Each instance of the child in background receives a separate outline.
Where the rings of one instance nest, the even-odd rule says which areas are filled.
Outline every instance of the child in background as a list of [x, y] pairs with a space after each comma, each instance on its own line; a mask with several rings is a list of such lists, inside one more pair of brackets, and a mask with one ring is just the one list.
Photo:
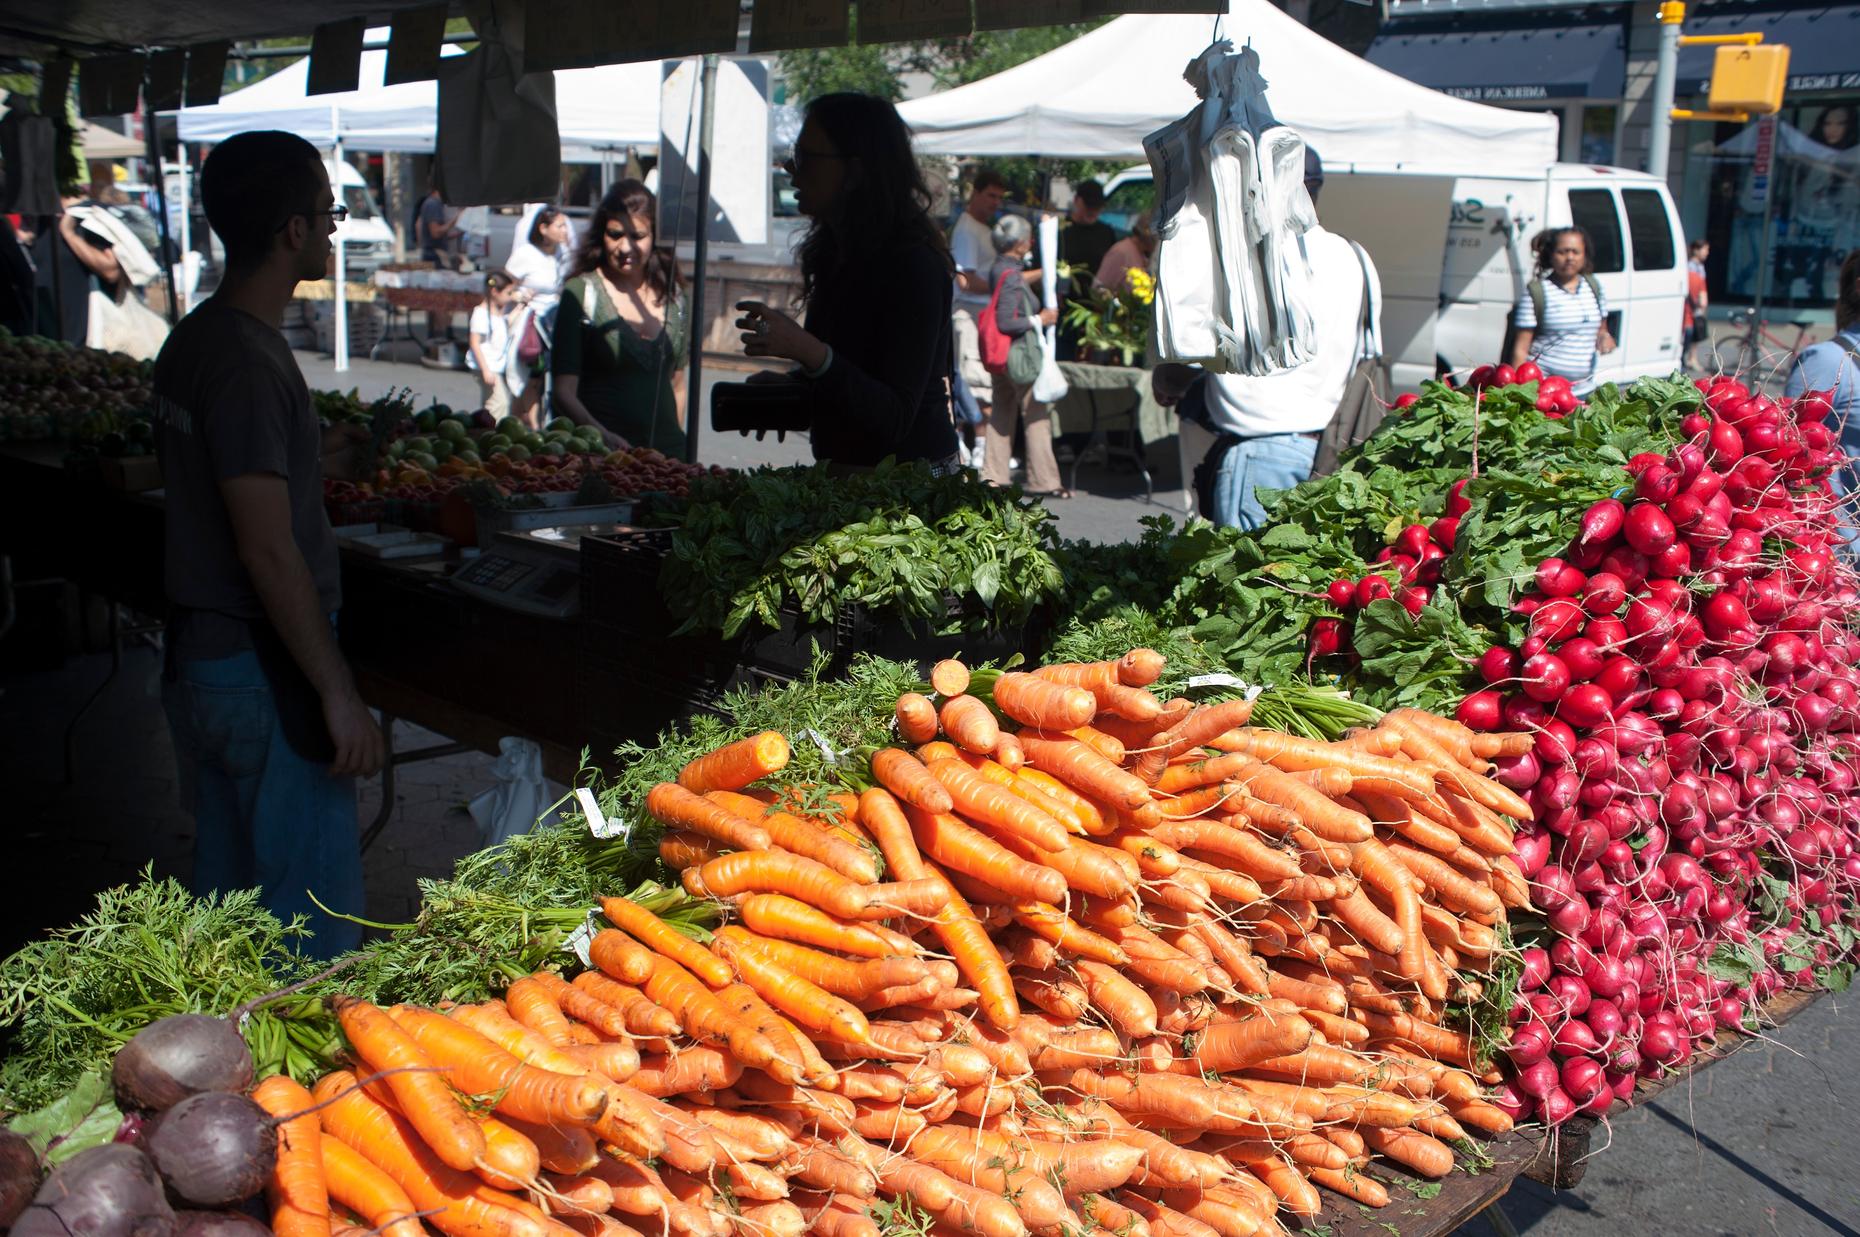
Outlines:
[[514, 279], [500, 268], [485, 275], [485, 297], [483, 303], [472, 311], [469, 322], [470, 357], [480, 382], [483, 408], [495, 417], [501, 418], [510, 412], [510, 396], [504, 374], [511, 346], [509, 316], [512, 307]]

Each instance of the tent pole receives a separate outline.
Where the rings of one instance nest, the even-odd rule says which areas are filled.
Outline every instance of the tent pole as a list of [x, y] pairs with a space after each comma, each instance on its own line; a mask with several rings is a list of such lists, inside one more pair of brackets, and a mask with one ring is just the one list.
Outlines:
[[[335, 294], [333, 316], [333, 355], [335, 372], [343, 373], [349, 370], [349, 346], [346, 295], [346, 265], [342, 228], [338, 224], [334, 239], [334, 256]], [[338, 168], [344, 159], [339, 131], [337, 109], [332, 106], [331, 121], [334, 161]], [[339, 204], [343, 203], [343, 191], [339, 182], [332, 185], [335, 201]]]
[[144, 135], [147, 161], [150, 165], [152, 181], [161, 195], [161, 208], [158, 220], [163, 244], [163, 251], [158, 260], [166, 276], [167, 300], [167, 316], [171, 328], [179, 322], [179, 307], [174, 262], [168, 260], [169, 253], [174, 250], [169, 219], [169, 201], [162, 169], [156, 132], [156, 112], [145, 104], [143, 111]]
[[[184, 270], [187, 270], [186, 257], [192, 251], [191, 240], [191, 206], [189, 186], [191, 166], [187, 144], [177, 140], [178, 168], [178, 187], [181, 234], [179, 254]], [[192, 291], [191, 287], [187, 297], [191, 301]]]
[[715, 104], [719, 59], [714, 52], [703, 58], [700, 130], [697, 168], [698, 182], [693, 288], [688, 326], [686, 424], [688, 462], [696, 462], [699, 427], [702, 421], [702, 343], [706, 333], [703, 317], [704, 292], [707, 275], [708, 222], [711, 209], [711, 169], [715, 116]]

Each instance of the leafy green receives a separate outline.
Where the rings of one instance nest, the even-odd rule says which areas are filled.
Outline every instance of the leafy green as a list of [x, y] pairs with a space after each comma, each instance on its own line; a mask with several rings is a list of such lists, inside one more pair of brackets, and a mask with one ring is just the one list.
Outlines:
[[858, 604], [885, 618], [924, 622], [940, 633], [1012, 629], [1060, 596], [1063, 586], [1051, 513], [1017, 491], [986, 486], [971, 474], [937, 475], [926, 464], [886, 462], [870, 472], [849, 474], [818, 465], [697, 478], [688, 502], [663, 516], [674, 528], [671, 550], [660, 577], [661, 592], [684, 632], [707, 631], [733, 637], [752, 626], [780, 628], [784, 607], [792, 607], [808, 623], [832, 622], [842, 607]]
[[[95, 909], [72, 927], [53, 931], [0, 963], [0, 1023], [11, 1032], [12, 1050], [0, 1068], [0, 1105], [13, 1112], [37, 1108], [66, 1093], [87, 1072], [107, 1067], [116, 1050], [145, 1025], [167, 1015], [196, 1012], [220, 1015], [309, 974], [309, 965], [294, 949], [306, 932], [300, 921], [284, 926], [260, 906], [256, 890], [196, 898], [173, 879], [157, 880], [146, 870], [139, 882], [101, 892]], [[252, 1012], [244, 1029], [261, 1074], [297, 1065], [306, 1066], [328, 1040], [328, 1027], [314, 1014], [315, 1001], [287, 1000]]]
[[37, 1111], [17, 1116], [8, 1122], [7, 1128], [26, 1139], [43, 1160], [55, 1165], [86, 1149], [112, 1141], [123, 1117], [114, 1104], [111, 1084], [103, 1069], [93, 1069], [79, 1076], [68, 1091]]

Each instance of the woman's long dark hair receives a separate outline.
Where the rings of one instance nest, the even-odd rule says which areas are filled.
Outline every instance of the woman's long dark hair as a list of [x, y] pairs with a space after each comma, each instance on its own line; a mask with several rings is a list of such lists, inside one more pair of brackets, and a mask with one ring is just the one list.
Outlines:
[[1553, 269], [1555, 251], [1562, 236], [1572, 233], [1580, 237], [1583, 243], [1585, 255], [1581, 275], [1592, 274], [1594, 267], [1595, 249], [1591, 235], [1580, 224], [1547, 229], [1537, 234], [1532, 243], [1537, 275], [1548, 274]]
[[815, 217], [798, 250], [802, 279], [802, 301], [810, 300], [822, 283], [853, 264], [870, 261], [882, 252], [922, 243], [949, 261], [946, 238], [929, 214], [931, 196], [913, 152], [910, 132], [893, 106], [886, 99], [844, 91], [820, 96], [807, 105], [805, 117], [822, 131], [844, 160], [848, 177], [845, 191], [830, 214]]
[[616, 183], [601, 200], [593, 213], [588, 230], [575, 257], [572, 275], [584, 275], [598, 270], [605, 262], [605, 230], [610, 221], [629, 217], [636, 221], [643, 220], [653, 237], [645, 267], [646, 281], [661, 301], [669, 301], [682, 282], [675, 258], [670, 248], [659, 247], [656, 232], [656, 196], [638, 179], [627, 178]]

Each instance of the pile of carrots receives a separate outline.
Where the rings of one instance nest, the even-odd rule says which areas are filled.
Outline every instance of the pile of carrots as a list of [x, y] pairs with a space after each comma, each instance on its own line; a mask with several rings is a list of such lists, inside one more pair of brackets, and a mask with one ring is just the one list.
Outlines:
[[[1477, 735], [1453, 722], [1407, 709], [1330, 744], [1249, 728], [1250, 703], [1157, 698], [1162, 658], [1140, 648], [1115, 661], [1005, 673], [940, 662], [925, 693], [897, 700], [897, 745], [874, 753], [862, 794], [776, 792], [757, 785], [788, 763], [789, 740], [769, 731], [704, 754], [650, 793], [644, 808], [666, 828], [659, 853], [691, 894], [723, 902], [727, 922], [701, 943], [624, 898], [606, 898], [586, 971], [569, 982], [545, 972], [512, 983], [503, 1000], [439, 1011], [343, 1002], [337, 1010], [357, 1064], [318, 1083], [320, 1137], [282, 1128], [275, 1227], [314, 1213], [319, 1181], [323, 1211], [402, 1237], [427, 1224], [449, 1235], [580, 1233], [633, 1237], [879, 1237], [905, 1202], [943, 1233], [1002, 1237], [1097, 1228], [1137, 1237], [1249, 1237], [1324, 1209], [1319, 1187], [1373, 1207], [1389, 1203], [1386, 1185], [1364, 1171], [1376, 1156], [1423, 1177], [1449, 1173], [1456, 1139], [1510, 1129], [1480, 1088], [1498, 1079], [1445, 1012], [1474, 996], [1500, 951], [1505, 910], [1527, 905], [1526, 884], [1511, 860], [1511, 825], [1529, 806], [1485, 776], [1489, 760], [1530, 745], [1530, 736]], [[312, 1097], [279, 1094], [274, 1112], [301, 1111]]]

